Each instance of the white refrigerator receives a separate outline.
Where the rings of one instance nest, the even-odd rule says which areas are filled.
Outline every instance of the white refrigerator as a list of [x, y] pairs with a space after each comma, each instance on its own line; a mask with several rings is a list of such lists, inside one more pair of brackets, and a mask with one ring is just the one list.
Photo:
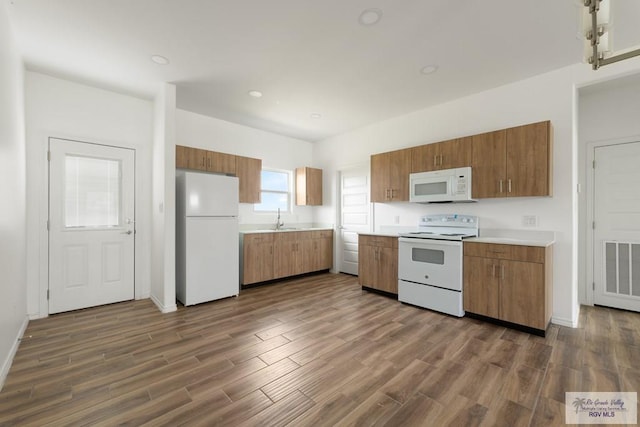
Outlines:
[[239, 291], [239, 242], [238, 225], [239, 185], [237, 177], [196, 172], [176, 171], [176, 295], [178, 300], [186, 306], [237, 295]]

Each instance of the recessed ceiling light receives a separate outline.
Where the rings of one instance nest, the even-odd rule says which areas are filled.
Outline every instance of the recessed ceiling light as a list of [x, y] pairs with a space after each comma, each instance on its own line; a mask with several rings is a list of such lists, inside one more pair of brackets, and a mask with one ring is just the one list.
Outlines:
[[380, 21], [382, 17], [382, 12], [380, 9], [372, 8], [370, 9], [365, 9], [360, 15], [358, 20], [361, 25], [368, 26], [374, 25]]
[[323, 116], [321, 114], [317, 113], [311, 113], [310, 116], [312, 119], [319, 119]]
[[151, 58], [151, 60], [157, 64], [162, 65], [166, 65], [170, 63], [169, 59], [163, 56], [159, 55], [152, 55]]
[[428, 75], [434, 73], [438, 70], [438, 66], [436, 65], [428, 65], [426, 66], [425, 66], [419, 71], [423, 74]]
[[261, 92], [257, 90], [251, 90], [247, 93], [251, 96], [255, 98], [259, 98], [263, 96], [262, 92]]

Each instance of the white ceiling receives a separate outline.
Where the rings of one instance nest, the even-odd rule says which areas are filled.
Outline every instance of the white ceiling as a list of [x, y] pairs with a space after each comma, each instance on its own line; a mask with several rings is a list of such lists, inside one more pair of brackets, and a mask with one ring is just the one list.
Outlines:
[[[162, 81], [176, 84], [178, 108], [309, 141], [317, 141], [349, 130], [582, 61], [583, 46], [579, 34], [581, 2], [576, 0], [142, 0], [7, 0], [14, 33], [29, 69], [151, 98]], [[379, 8], [384, 14], [377, 25], [360, 26], [358, 16], [367, 8]], [[154, 53], [170, 58], [170, 65], [160, 66], [149, 59]], [[420, 74], [421, 67], [437, 63], [439, 71], [430, 75]], [[247, 92], [253, 89], [263, 92], [263, 98], [251, 98]], [[309, 117], [314, 112], [322, 115], [319, 119]]]

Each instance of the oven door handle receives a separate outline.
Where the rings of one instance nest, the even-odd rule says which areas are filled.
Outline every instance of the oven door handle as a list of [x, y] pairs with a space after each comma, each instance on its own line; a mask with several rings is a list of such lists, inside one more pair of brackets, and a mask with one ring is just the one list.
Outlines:
[[409, 244], [413, 246], [417, 246], [424, 247], [436, 245], [439, 246], [457, 246], [462, 245], [462, 241], [458, 240], [445, 240], [425, 238], [399, 237], [399, 243]]

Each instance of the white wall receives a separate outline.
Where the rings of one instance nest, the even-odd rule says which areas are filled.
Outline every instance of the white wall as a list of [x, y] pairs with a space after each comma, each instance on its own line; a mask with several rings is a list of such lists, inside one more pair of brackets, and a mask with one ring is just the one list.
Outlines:
[[48, 171], [46, 156], [49, 136], [131, 148], [136, 149], [136, 249], [135, 292], [136, 298], [148, 298], [150, 293], [151, 203], [151, 158], [153, 107], [152, 102], [32, 72], [27, 72], [25, 85], [27, 158], [27, 259], [28, 313], [33, 318], [45, 316], [49, 313], [46, 298], [47, 282], [47, 239], [46, 222], [48, 215], [47, 205]]
[[[581, 230], [578, 241], [580, 267], [579, 271], [579, 283], [587, 283], [588, 278], [587, 269], [593, 265], [588, 245], [587, 235], [589, 231], [587, 219], [587, 183], [588, 161], [587, 150], [594, 148], [589, 144], [631, 140], [640, 141], [640, 74], [600, 83], [579, 90], [579, 121], [578, 125], [579, 143], [579, 182], [585, 191], [581, 192], [579, 201], [580, 205], [579, 228]], [[587, 287], [580, 287], [579, 299], [582, 303], [587, 302]]]
[[151, 298], [163, 313], [177, 310], [175, 298], [175, 111], [176, 87], [170, 84], [165, 84], [159, 90], [154, 103], [153, 169], [152, 208], [151, 285]]
[[457, 212], [479, 215], [481, 228], [522, 228], [522, 215], [537, 215], [539, 220], [538, 229], [555, 231], [554, 263], [553, 322], [565, 325], [576, 325], [579, 308], [577, 300], [577, 241], [576, 228], [578, 212], [575, 189], [577, 182], [577, 138], [575, 130], [576, 87], [582, 85], [640, 68], [640, 60], [630, 60], [593, 73], [587, 65], [579, 64], [396, 118], [378, 123], [314, 144], [314, 162], [325, 171], [325, 207], [319, 209], [317, 221], [334, 221], [336, 213], [336, 172], [350, 165], [366, 162], [371, 154], [550, 119], [554, 128], [554, 197], [483, 200], [475, 204], [416, 206], [404, 203], [374, 204], [374, 224], [376, 229], [383, 225], [394, 225], [396, 215], [400, 217], [400, 225], [414, 226], [420, 214]]
[[[263, 168], [269, 168], [293, 171], [296, 167], [314, 166], [312, 155], [313, 145], [308, 142], [263, 131], [182, 110], [177, 110], [177, 144], [261, 159]], [[263, 224], [274, 225], [276, 219], [273, 214], [263, 214], [253, 212], [253, 204], [240, 204], [240, 224]], [[283, 214], [282, 218], [285, 224], [304, 223], [313, 223], [314, 207], [298, 206], [294, 204], [291, 213]]]
[[26, 199], [25, 195], [26, 167], [24, 123], [24, 97], [23, 88], [24, 68], [18, 54], [12, 37], [6, 8], [8, 3], [4, 2], [0, 7], [0, 95], [0, 163], [0, 249], [0, 389], [1, 389], [18, 346], [18, 341], [27, 325], [26, 280]]

